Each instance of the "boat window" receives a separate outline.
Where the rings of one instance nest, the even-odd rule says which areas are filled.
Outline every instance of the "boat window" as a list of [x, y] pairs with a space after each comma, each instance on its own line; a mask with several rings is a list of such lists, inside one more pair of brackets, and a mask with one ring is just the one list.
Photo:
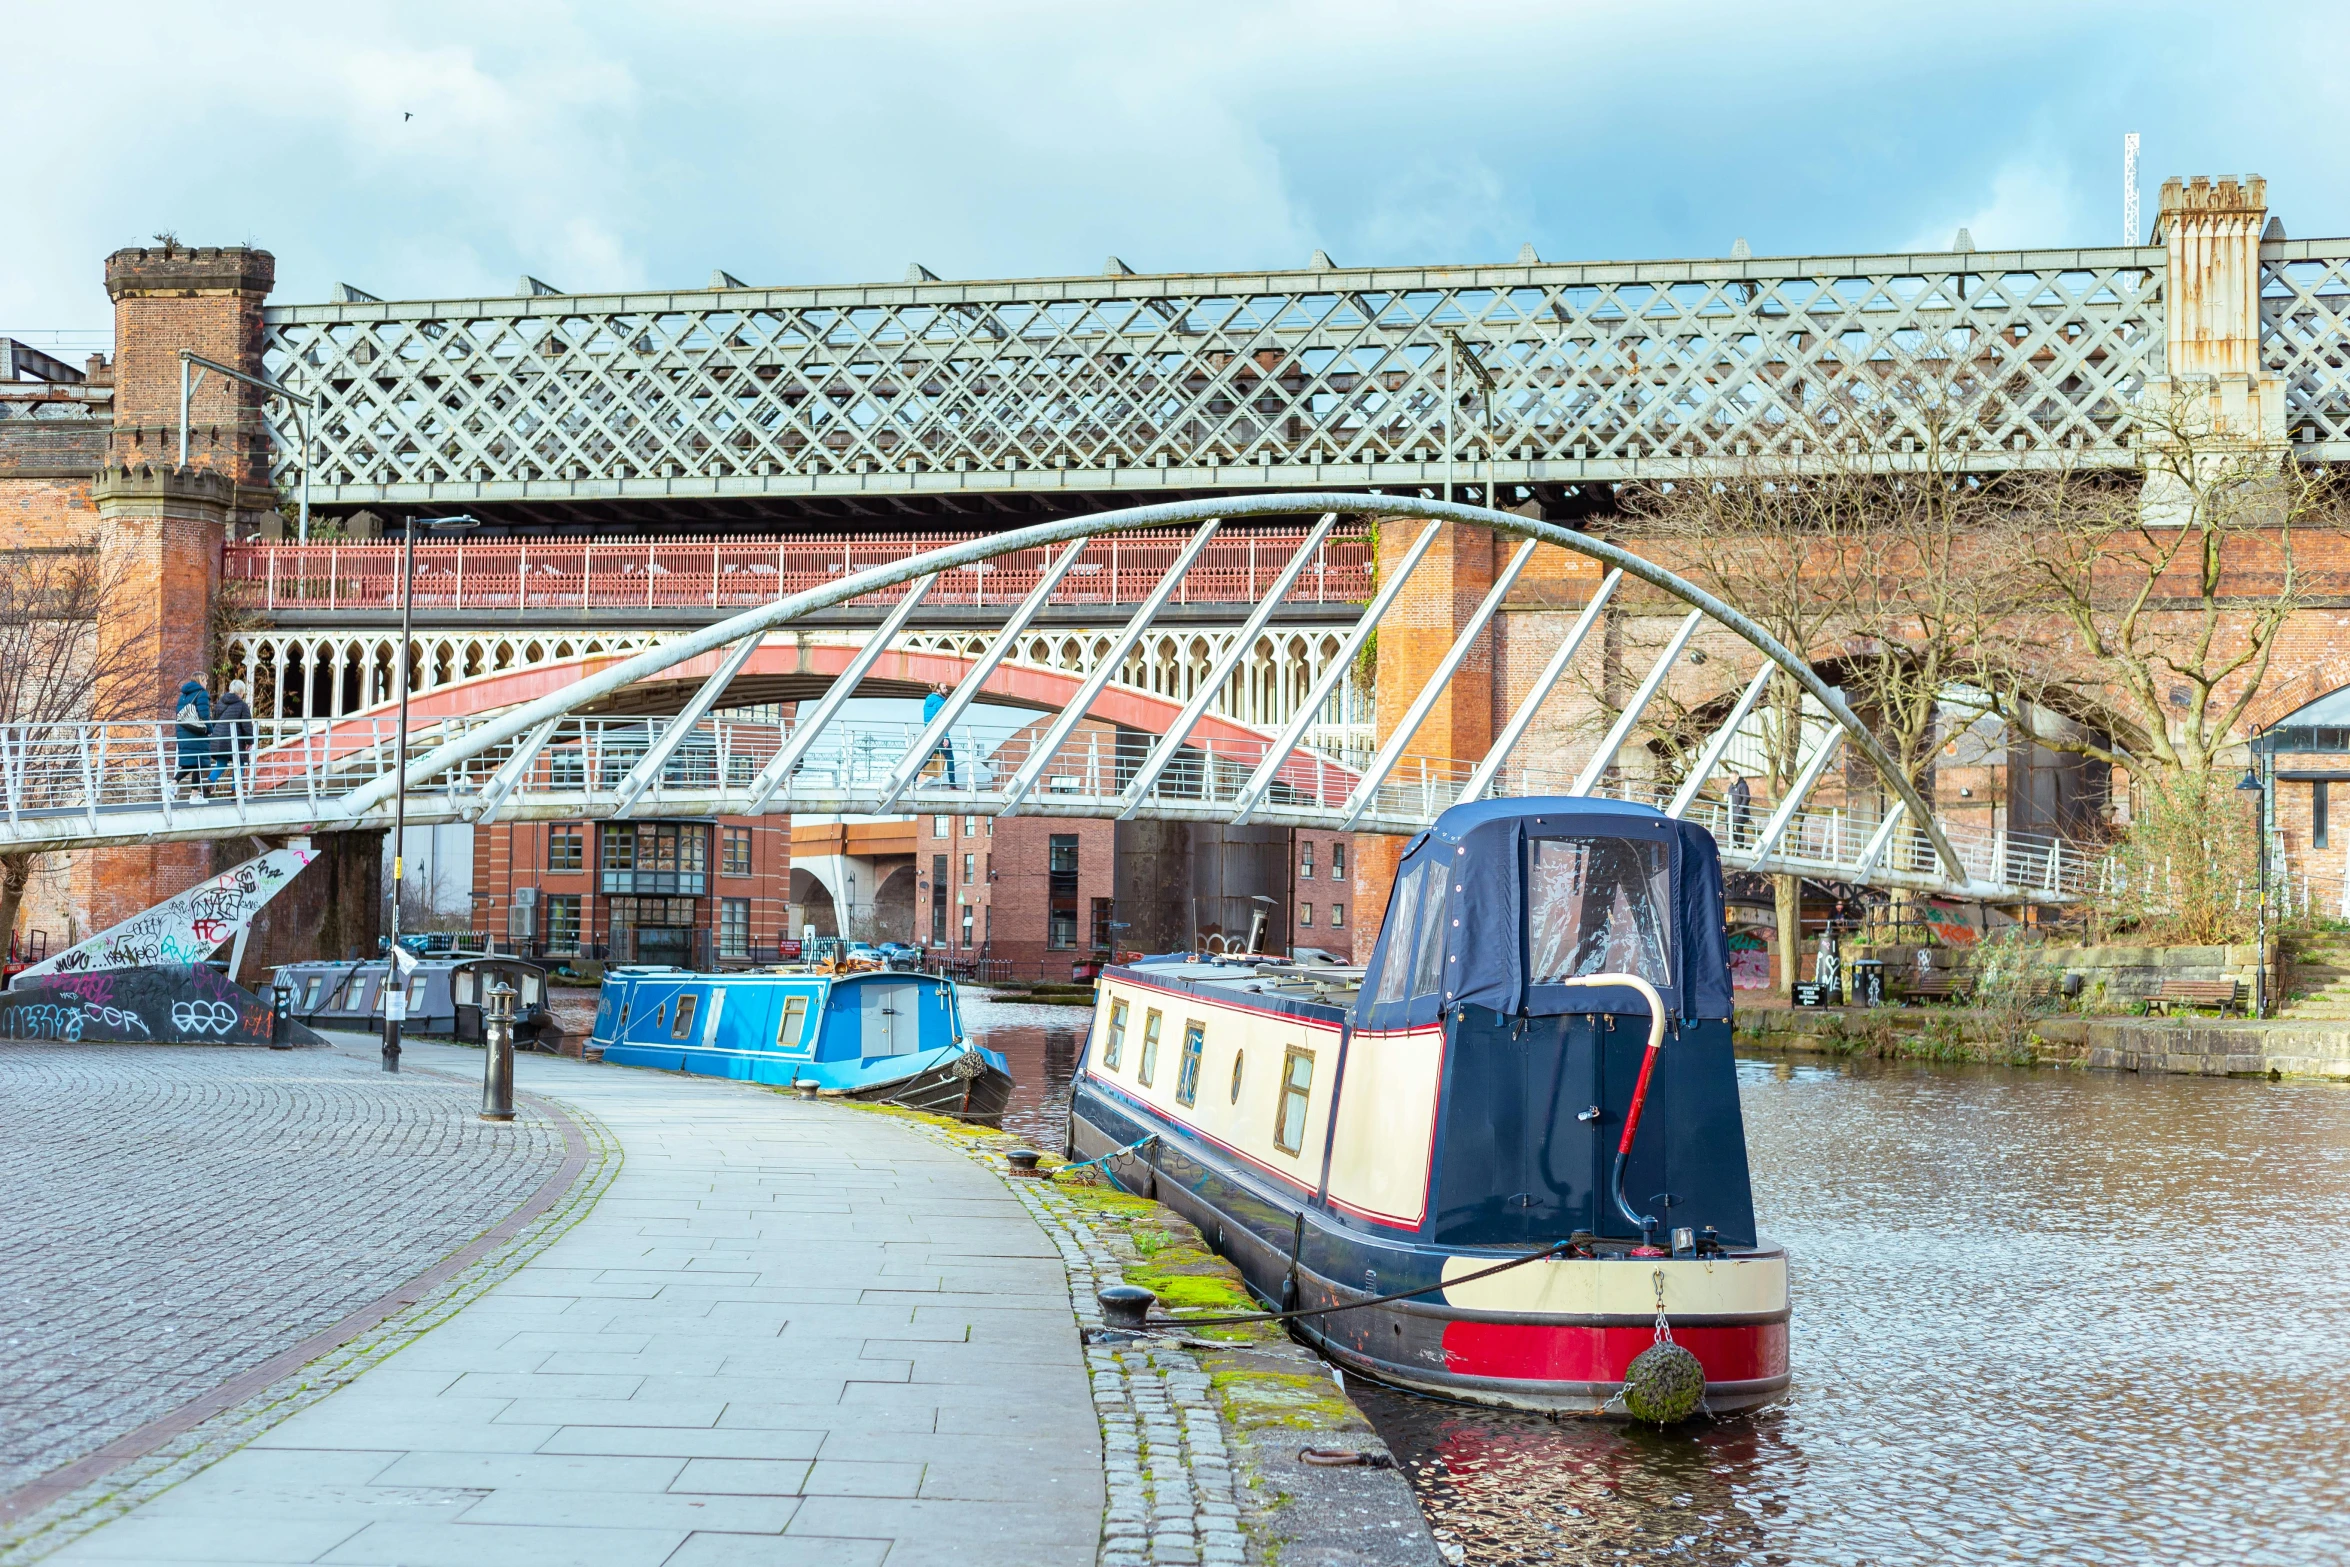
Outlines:
[[631, 1008], [631, 1003], [625, 999], [621, 1005], [616, 1026], [621, 1029], [625, 1029], [628, 1021]]
[[1236, 1105], [1241, 1090], [1245, 1051], [1236, 1051], [1232, 1071], [1230, 1089], [1230, 1101]]
[[802, 995], [791, 995], [786, 997], [776, 1042], [778, 1048], [796, 1048], [801, 1044], [806, 1025], [809, 1001]]
[[1141, 1085], [1147, 1087], [1152, 1085], [1162, 1024], [1162, 1014], [1155, 1008], [1146, 1011], [1142, 1052], [1138, 1068], [1138, 1080]]
[[477, 972], [470, 968], [460, 968], [453, 971], [451, 977], [453, 1001], [457, 1004], [474, 1005], [477, 1001]]
[[1311, 1091], [1313, 1056], [1310, 1051], [1291, 1047], [1286, 1056], [1280, 1105], [1275, 1133], [1276, 1147], [1294, 1156], [1301, 1152]]
[[425, 978], [420, 974], [411, 979], [408, 989], [407, 1007], [410, 1017], [421, 1017], [423, 1012], [426, 983]]
[[1416, 929], [1420, 889], [1428, 863], [1424, 861], [1407, 870], [1400, 879], [1390, 911], [1389, 926], [1391, 930], [1374, 998], [1376, 1004], [1400, 1003], [1406, 998], [1413, 933]]
[[1452, 905], [1447, 881], [1452, 867], [1444, 860], [1433, 857], [1424, 864], [1413, 961], [1411, 994], [1415, 997], [1439, 993], [1444, 987], [1447, 911]]
[[315, 975], [310, 978], [302, 1003], [304, 1011], [313, 1011], [317, 1009], [320, 993], [323, 983], [324, 976]]
[[667, 1008], [667, 1002], [665, 1001], [657, 1004], [651, 1031], [657, 1035], [664, 1026]]
[[711, 994], [711, 1006], [704, 1024], [702, 1043], [707, 1047], [715, 1042], [726, 994], [725, 987], [718, 987]]
[[538, 975], [525, 973], [522, 978], [521, 999], [525, 1005], [535, 1006], [543, 1002], [544, 979]]
[[1121, 1065], [1128, 1015], [1128, 1003], [1121, 999], [1112, 1001], [1106, 1047], [1103, 1060], [1106, 1068], [1113, 1071], [1119, 1069]]
[[1527, 889], [1529, 981], [1537, 985], [1605, 973], [1632, 973], [1660, 987], [1670, 984], [1669, 922], [1671, 906], [1668, 848], [1665, 842], [1622, 838], [1548, 838], [1528, 843]]
[[678, 997], [675, 1018], [669, 1035], [673, 1039], [685, 1039], [690, 1035], [699, 997], [691, 993]]
[[1204, 1023], [1191, 1019], [1186, 1024], [1184, 1043], [1179, 1068], [1176, 1095], [1179, 1104], [1191, 1106], [1196, 1099], [1204, 1049]]

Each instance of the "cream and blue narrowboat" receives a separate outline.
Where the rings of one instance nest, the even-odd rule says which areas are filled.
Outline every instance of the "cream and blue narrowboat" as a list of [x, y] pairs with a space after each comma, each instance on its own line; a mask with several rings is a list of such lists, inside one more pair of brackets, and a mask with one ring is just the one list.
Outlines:
[[820, 1093], [883, 1101], [989, 1123], [1001, 1122], [1013, 1083], [1005, 1056], [968, 1040], [951, 981], [922, 974], [886, 971], [835, 974], [819, 971], [703, 973], [667, 967], [627, 966], [606, 971], [593, 1036], [606, 1062], [786, 1086], [813, 1082]]
[[[1619, 1396], [1630, 1361], [1654, 1342], [1659, 1311], [1705, 1370], [1707, 1407], [1719, 1413], [1767, 1402], [1789, 1384], [1787, 1259], [1756, 1233], [1735, 1070], [1719, 856], [1707, 832], [1642, 806], [1572, 797], [1488, 802], [1453, 808], [1407, 846], [1377, 945], [1364, 969], [1263, 962], [1247, 957], [1154, 959], [1106, 969], [1072, 1095], [1070, 1154], [1089, 1159], [1155, 1136], [1156, 1141], [1107, 1165], [1123, 1185], [1176, 1207], [1237, 1264], [1260, 1299], [1287, 1309], [1341, 1307], [1297, 1326], [1338, 1363], [1401, 1386], [1465, 1400], [1559, 1412], [1603, 1413]], [[1464, 1277], [1549, 1248], [1550, 1255], [1472, 1282]], [[1416, 1289], [1428, 1292], [1384, 1304], [1350, 1305]]]

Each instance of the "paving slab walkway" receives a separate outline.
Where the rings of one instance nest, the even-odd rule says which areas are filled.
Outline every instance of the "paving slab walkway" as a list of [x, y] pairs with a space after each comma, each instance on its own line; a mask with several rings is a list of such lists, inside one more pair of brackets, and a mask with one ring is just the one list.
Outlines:
[[[981, 1167], [889, 1118], [714, 1082], [524, 1056], [519, 1084], [601, 1121], [626, 1161], [608, 1191], [575, 1228], [453, 1319], [226, 1459], [47, 1559], [58, 1562], [550, 1567], [1002, 1563], [1092, 1567], [1104, 1509], [1101, 1439], [1060, 1255], [1015, 1196]], [[412, 1063], [478, 1074], [480, 1053], [419, 1044]]]

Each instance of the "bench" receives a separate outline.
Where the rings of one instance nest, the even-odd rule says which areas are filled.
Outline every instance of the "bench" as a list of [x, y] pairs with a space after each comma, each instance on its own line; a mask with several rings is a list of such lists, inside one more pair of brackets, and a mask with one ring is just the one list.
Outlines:
[[2199, 980], [2164, 980], [2149, 1001], [2149, 1008], [2161, 1007], [2165, 1012], [2174, 1012], [2180, 1005], [2217, 1008], [2223, 1017], [2232, 1008], [2241, 1011], [2243, 1007], [2243, 982], [2238, 980], [2200, 981]]
[[1963, 999], [1969, 987], [1966, 976], [1955, 970], [1933, 969], [1914, 973], [1909, 976], [1901, 998], [1904, 1003], [1932, 1000], [1946, 1001]]

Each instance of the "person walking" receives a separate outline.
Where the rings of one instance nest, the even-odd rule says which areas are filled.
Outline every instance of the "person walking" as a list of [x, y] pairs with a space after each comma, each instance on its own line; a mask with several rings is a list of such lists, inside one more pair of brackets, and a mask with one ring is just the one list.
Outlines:
[[[942, 735], [931, 756], [944, 758], [947, 783], [950, 789], [958, 788], [955, 759], [950, 738]], [[923, 702], [923, 720], [926, 726], [933, 721], [946, 704], [947, 690], [944, 684], [935, 684]], [[925, 767], [930, 758], [925, 757]]]
[[1751, 813], [1751, 794], [1748, 782], [1743, 775], [1735, 775], [1728, 791], [1731, 845], [1734, 849], [1744, 842]]
[[175, 785], [185, 780], [191, 787], [189, 798], [201, 800], [211, 749], [210, 733], [212, 708], [209, 695], [200, 677], [184, 679], [179, 689], [174, 712], [176, 751]]
[[247, 699], [247, 684], [240, 679], [231, 681], [225, 695], [214, 705], [212, 713], [213, 768], [209, 779], [216, 784], [225, 772], [229, 774], [231, 795], [241, 795], [249, 786], [248, 760], [255, 732], [254, 716]]

